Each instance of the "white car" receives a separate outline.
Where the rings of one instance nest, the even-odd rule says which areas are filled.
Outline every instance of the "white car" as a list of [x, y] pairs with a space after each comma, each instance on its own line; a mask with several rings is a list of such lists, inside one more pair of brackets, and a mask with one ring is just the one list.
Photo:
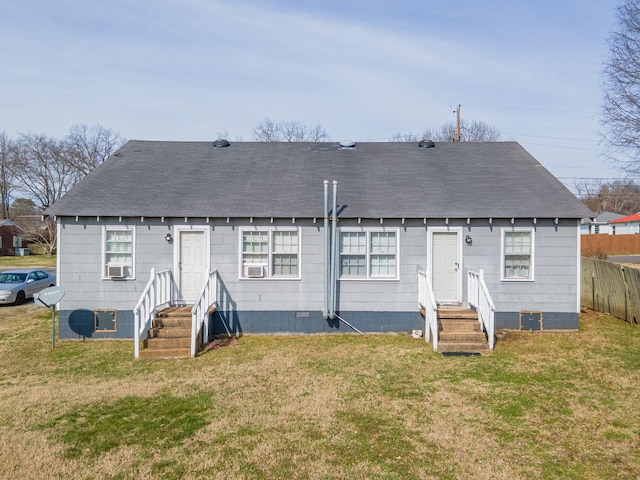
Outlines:
[[41, 269], [35, 269], [17, 269], [0, 272], [0, 304], [22, 304], [28, 298], [33, 298], [34, 294], [44, 289], [56, 285], [56, 277]]

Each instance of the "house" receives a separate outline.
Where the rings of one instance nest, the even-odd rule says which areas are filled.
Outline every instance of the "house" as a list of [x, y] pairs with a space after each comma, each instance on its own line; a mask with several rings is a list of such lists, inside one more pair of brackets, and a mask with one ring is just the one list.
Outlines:
[[623, 217], [623, 215], [611, 212], [604, 211], [595, 214], [594, 218], [584, 218], [581, 227], [581, 234], [613, 234], [613, 229], [610, 223], [611, 221], [619, 219]]
[[432, 308], [478, 306], [478, 291], [486, 292], [494, 328], [577, 329], [580, 306], [580, 220], [593, 214], [520, 145], [514, 142], [493, 143], [264, 143], [215, 141], [209, 142], [130, 141], [46, 211], [56, 218], [58, 230], [58, 280], [67, 292], [60, 304], [60, 338], [132, 338], [140, 342], [159, 304], [193, 304], [194, 327], [206, 338], [221, 330], [232, 333], [401, 332], [424, 329], [427, 340], [438, 333], [430, 318]]
[[635, 234], [640, 233], [640, 212], [610, 220], [608, 223], [610, 227], [611, 234], [617, 235], [626, 234]]
[[28, 245], [26, 241], [22, 239], [24, 232], [19, 226], [10, 220], [4, 219], [0, 221], [0, 256], [20, 255], [24, 253]]

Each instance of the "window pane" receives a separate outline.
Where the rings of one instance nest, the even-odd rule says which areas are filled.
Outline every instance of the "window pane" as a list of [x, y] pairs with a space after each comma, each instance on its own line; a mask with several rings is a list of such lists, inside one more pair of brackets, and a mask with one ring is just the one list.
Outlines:
[[259, 231], [255, 232], [243, 232], [243, 253], [268, 253], [268, 232], [264, 231]]
[[374, 254], [396, 254], [396, 232], [371, 232], [371, 245], [370, 252]]
[[518, 256], [514, 255], [512, 256], [507, 256], [505, 259], [505, 278], [530, 278], [530, 256]]
[[299, 236], [297, 230], [285, 231], [267, 230], [263, 231], [243, 231], [242, 236], [242, 255], [243, 275], [246, 275], [246, 265], [263, 265], [267, 268], [263, 270], [268, 277], [297, 277], [299, 273]]
[[531, 254], [531, 232], [505, 232], [505, 254]]
[[366, 277], [366, 256], [354, 255], [341, 255], [341, 276], [354, 277]]
[[298, 259], [297, 255], [279, 254], [275, 254], [273, 257], [273, 275], [276, 276], [294, 276], [294, 277], [298, 275]]
[[104, 267], [105, 269], [104, 275], [107, 276], [106, 266], [111, 265], [123, 265], [128, 267], [129, 275], [132, 275], [133, 259], [133, 230], [129, 229], [110, 229], [105, 231], [104, 259], [105, 263]]
[[396, 259], [394, 255], [371, 255], [370, 259], [371, 265], [371, 277], [396, 277]]
[[367, 277], [366, 266], [366, 232], [340, 232], [340, 276], [349, 277]]
[[366, 254], [366, 232], [340, 232], [340, 254]]
[[273, 233], [273, 253], [297, 253], [298, 249], [298, 231], [277, 231]]
[[531, 278], [532, 232], [505, 232], [505, 241], [504, 278], [517, 278], [526, 279]]

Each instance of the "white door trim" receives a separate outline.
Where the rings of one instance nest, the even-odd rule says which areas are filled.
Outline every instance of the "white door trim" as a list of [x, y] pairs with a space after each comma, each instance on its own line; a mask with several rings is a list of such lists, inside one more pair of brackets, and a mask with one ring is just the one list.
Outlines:
[[463, 249], [462, 240], [463, 227], [439, 226], [435, 226], [431, 227], [427, 227], [427, 274], [433, 282], [433, 233], [457, 233], [457, 255], [459, 262], [457, 273], [457, 299], [450, 302], [445, 302], [448, 304], [462, 304], [463, 276], [463, 257], [462, 253]]
[[[181, 287], [180, 283], [181, 279], [179, 261], [180, 263], [181, 247], [181, 232], [204, 232], [205, 252], [205, 270], [204, 274], [206, 278], [210, 270], [211, 256], [210, 227], [205, 225], [181, 225], [179, 226], [174, 226], [172, 234], [174, 239], [173, 252], [173, 266], [174, 278], [178, 287], [178, 291], [181, 291]], [[179, 301], [184, 301], [186, 300], [180, 297]], [[188, 301], [192, 301], [196, 299], [185, 299]]]

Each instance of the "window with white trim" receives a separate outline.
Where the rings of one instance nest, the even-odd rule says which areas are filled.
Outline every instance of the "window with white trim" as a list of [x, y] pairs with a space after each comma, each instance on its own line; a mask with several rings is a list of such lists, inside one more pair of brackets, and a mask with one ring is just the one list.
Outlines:
[[103, 278], [132, 278], [135, 276], [134, 265], [134, 241], [135, 234], [133, 228], [127, 228], [105, 227], [104, 231], [103, 254]]
[[533, 230], [503, 230], [502, 243], [502, 280], [534, 280], [534, 234]]
[[300, 235], [298, 229], [280, 230], [270, 229], [250, 230], [241, 230], [241, 278], [291, 278], [296, 279], [300, 278], [300, 267], [299, 263], [300, 255]]
[[355, 231], [341, 230], [339, 244], [340, 262], [340, 278], [345, 279], [353, 278], [362, 279], [396, 279], [398, 275], [397, 259], [398, 253], [398, 234], [396, 230], [391, 231], [377, 230]]

